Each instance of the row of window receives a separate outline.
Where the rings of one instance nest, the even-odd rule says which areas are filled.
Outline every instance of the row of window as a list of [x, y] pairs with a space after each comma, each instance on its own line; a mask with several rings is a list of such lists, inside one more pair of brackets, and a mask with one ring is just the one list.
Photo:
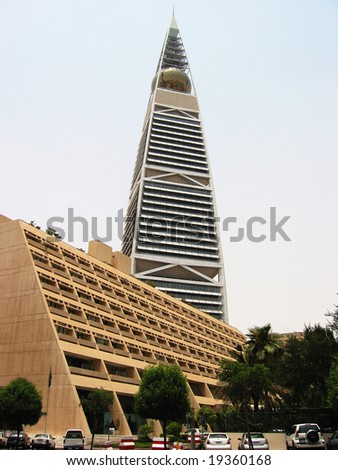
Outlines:
[[[175, 343], [172, 346], [172, 351], [168, 351], [162, 352], [155, 349], [148, 348], [133, 342], [128, 342], [128, 340], [120, 340], [112, 337], [100, 335], [94, 332], [57, 321], [55, 321], [55, 328], [61, 340], [75, 342], [86, 347], [96, 348], [119, 355], [128, 356], [132, 358], [149, 362], [163, 361], [168, 363], [177, 364], [193, 373], [206, 372], [211, 376], [215, 375], [219, 363], [214, 359], [211, 364], [209, 355], [202, 351], [191, 350], [188, 357], [184, 357], [184, 351], [188, 348], [184, 345], [180, 346]], [[156, 336], [152, 335], [149, 340], [150, 344], [156, 343], [156, 347], [161, 347], [161, 342], [156, 340]], [[98, 359], [92, 359], [92, 364], [98, 363]], [[172, 353], [178, 352], [179, 356]], [[191, 360], [192, 356], [196, 361]]]
[[195, 197], [193, 198], [211, 199], [211, 193], [210, 189], [204, 189], [196, 187], [186, 185], [171, 183], [167, 183], [151, 181], [146, 181], [144, 187], [147, 188], [153, 188], [159, 191], [166, 193], [172, 193], [173, 198], [177, 199], [181, 195], [185, 197]]
[[[65, 357], [68, 365], [71, 369], [72, 373], [87, 375], [87, 371], [92, 372], [96, 372], [100, 374], [102, 378], [108, 379], [107, 372], [112, 380], [120, 381], [130, 383], [139, 384], [143, 374], [143, 369], [130, 366], [121, 366], [121, 364], [116, 363], [105, 360], [103, 361], [91, 359], [87, 357], [76, 356], [69, 353], [66, 353]], [[200, 396], [206, 396], [208, 389], [212, 392], [213, 388], [212, 386], [208, 387], [205, 383], [189, 381], [189, 384], [192, 389], [194, 394]], [[188, 372], [198, 371], [204, 375], [214, 376], [214, 370], [201, 366], [197, 368], [195, 364], [191, 364], [192, 370]], [[189, 369], [189, 365], [183, 363], [182, 369]], [[160, 355], [155, 359], [161, 361], [162, 357]]]
[[195, 148], [203, 149], [205, 148], [203, 139], [201, 135], [199, 136], [193, 133], [187, 132], [179, 132], [172, 129], [167, 128], [163, 126], [162, 128], [159, 126], [153, 125], [151, 132], [151, 137], [153, 137], [155, 141], [165, 141], [172, 142], [176, 144], [179, 143], [188, 144]]
[[196, 118], [191, 119], [180, 117], [181, 116], [165, 113], [154, 113], [153, 117], [153, 121], [156, 122], [165, 123], [165, 125], [180, 129], [195, 129], [199, 132], [201, 132], [201, 125], [200, 121]]
[[175, 169], [180, 171], [200, 173], [200, 174], [204, 174], [209, 173], [203, 164], [191, 164], [187, 165], [186, 163], [181, 163], [180, 161], [173, 159], [168, 160], [167, 158], [155, 157], [147, 157], [147, 164], [150, 166], [154, 166], [167, 167], [173, 170]]
[[156, 141], [161, 141], [161, 139], [166, 140], [172, 140], [175, 142], [182, 142], [195, 144], [199, 146], [195, 148], [201, 148], [205, 149], [204, 144], [203, 138], [201, 134], [197, 134], [193, 132], [187, 131], [189, 132], [183, 131], [174, 130], [166, 126], [160, 125], [153, 125], [151, 132], [151, 136], [154, 136]]
[[194, 199], [189, 199], [191, 200], [180, 198], [182, 199], [177, 198], [173, 199], [171, 195], [161, 194], [157, 194], [156, 192], [145, 189], [143, 195], [142, 206], [146, 206], [146, 205], [155, 209], [168, 206], [170, 207], [174, 207], [178, 210], [187, 209], [188, 211], [188, 217], [197, 214], [197, 216], [207, 217], [212, 218], [214, 213], [213, 208], [211, 201], [194, 201]]
[[[141, 327], [138, 327], [125, 321], [133, 319], [127, 314], [131, 312], [124, 310], [124, 316], [117, 310], [112, 312], [113, 316], [107, 315], [86, 309], [54, 298], [50, 295], [47, 295], [47, 301], [52, 313], [78, 321], [86, 322], [98, 330], [101, 329], [107, 333], [112, 333], [143, 342], [151, 342], [152, 345], [169, 348], [176, 347], [181, 351], [191, 351], [203, 358], [205, 350], [218, 352], [223, 355], [227, 355], [227, 349], [226, 345], [217, 342], [218, 338], [212, 339], [207, 336], [201, 336], [201, 331], [198, 325], [189, 325], [181, 322], [179, 317], [173, 318], [174, 326], [167, 322], [161, 322], [153, 318], [148, 317], [145, 313], [137, 314], [135, 319]], [[190, 332], [181, 328], [190, 328]], [[153, 333], [155, 329], [158, 333]]]
[[[116, 309], [116, 303], [120, 304], [121, 300], [126, 304], [131, 303], [134, 308], [151, 313], [156, 319], [167, 318], [175, 312], [179, 312], [183, 321], [191, 323], [195, 320], [197, 325], [204, 324], [211, 332], [216, 326], [211, 318], [201, 315], [189, 308], [184, 308], [172, 299], [165, 298], [152, 289], [141, 286], [136, 282], [119, 275], [112, 269], [106, 269], [95, 263], [84, 259], [86, 255], [81, 253], [77, 254], [66, 249], [59, 243], [54, 244], [53, 249], [58, 251], [61, 257], [49, 252], [46, 253], [44, 241], [29, 232], [26, 237], [35, 243], [31, 248], [34, 259], [45, 270], [44, 274], [47, 284], [58, 281], [56, 287], [60, 289], [61, 295], [74, 294], [74, 285], [68, 284], [66, 279], [71, 277], [74, 283], [82, 284], [76, 281], [83, 281], [83, 287], [80, 285], [76, 286], [76, 294], [84, 299], [93, 301], [95, 309], [106, 305], [111, 310], [111, 303]], [[224, 337], [220, 340], [231, 337], [242, 340], [241, 336], [224, 324]], [[65, 277], [65, 281], [55, 277], [48, 272]], [[219, 332], [219, 324], [216, 328]], [[166, 310], [161, 309], [162, 305]], [[34, 248], [38, 247], [39, 251]]]
[[166, 149], [169, 151], [175, 151], [188, 152], [192, 155], [196, 155], [205, 156], [205, 151], [204, 146], [200, 144], [196, 144], [188, 141], [177, 140], [171, 139], [167, 139], [163, 137], [157, 136], [152, 133], [150, 140], [149, 147], [155, 149]]

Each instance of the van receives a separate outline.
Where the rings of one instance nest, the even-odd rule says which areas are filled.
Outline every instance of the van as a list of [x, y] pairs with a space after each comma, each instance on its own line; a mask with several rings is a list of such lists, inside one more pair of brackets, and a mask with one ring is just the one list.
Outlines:
[[82, 450], [84, 449], [85, 441], [85, 437], [81, 429], [68, 429], [66, 432], [65, 436], [63, 438], [63, 447], [65, 450], [70, 449], [78, 449]]

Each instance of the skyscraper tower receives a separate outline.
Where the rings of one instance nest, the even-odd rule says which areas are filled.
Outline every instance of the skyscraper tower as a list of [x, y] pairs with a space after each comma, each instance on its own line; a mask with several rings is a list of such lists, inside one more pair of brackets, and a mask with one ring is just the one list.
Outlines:
[[167, 293], [215, 317], [228, 322], [226, 295], [222, 254], [216, 216], [214, 191], [197, 97], [194, 88], [188, 60], [176, 21], [173, 16], [163, 47], [153, 82], [135, 165], [121, 251], [131, 257], [133, 275]]

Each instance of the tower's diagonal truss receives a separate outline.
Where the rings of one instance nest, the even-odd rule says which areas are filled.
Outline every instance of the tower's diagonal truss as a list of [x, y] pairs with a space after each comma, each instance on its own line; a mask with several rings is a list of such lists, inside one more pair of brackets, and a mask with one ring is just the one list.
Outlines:
[[132, 258], [132, 273], [137, 277], [213, 316], [228, 322], [223, 264], [215, 207], [214, 192], [198, 103], [191, 76], [189, 64], [177, 24], [173, 18], [164, 42], [151, 93], [138, 150], [132, 183], [123, 241], [122, 251]]

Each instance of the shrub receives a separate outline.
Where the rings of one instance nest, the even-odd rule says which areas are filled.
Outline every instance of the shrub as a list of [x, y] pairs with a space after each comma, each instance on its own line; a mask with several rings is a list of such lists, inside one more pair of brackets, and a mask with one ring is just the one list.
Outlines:
[[179, 441], [180, 439], [180, 435], [182, 427], [182, 424], [178, 422], [174, 422], [174, 421], [167, 425], [167, 430], [168, 436], [170, 441]]
[[151, 442], [151, 437], [150, 439], [149, 434], [153, 433], [154, 429], [153, 421], [148, 424], [144, 424], [139, 426], [138, 433], [138, 441], [141, 442]]

